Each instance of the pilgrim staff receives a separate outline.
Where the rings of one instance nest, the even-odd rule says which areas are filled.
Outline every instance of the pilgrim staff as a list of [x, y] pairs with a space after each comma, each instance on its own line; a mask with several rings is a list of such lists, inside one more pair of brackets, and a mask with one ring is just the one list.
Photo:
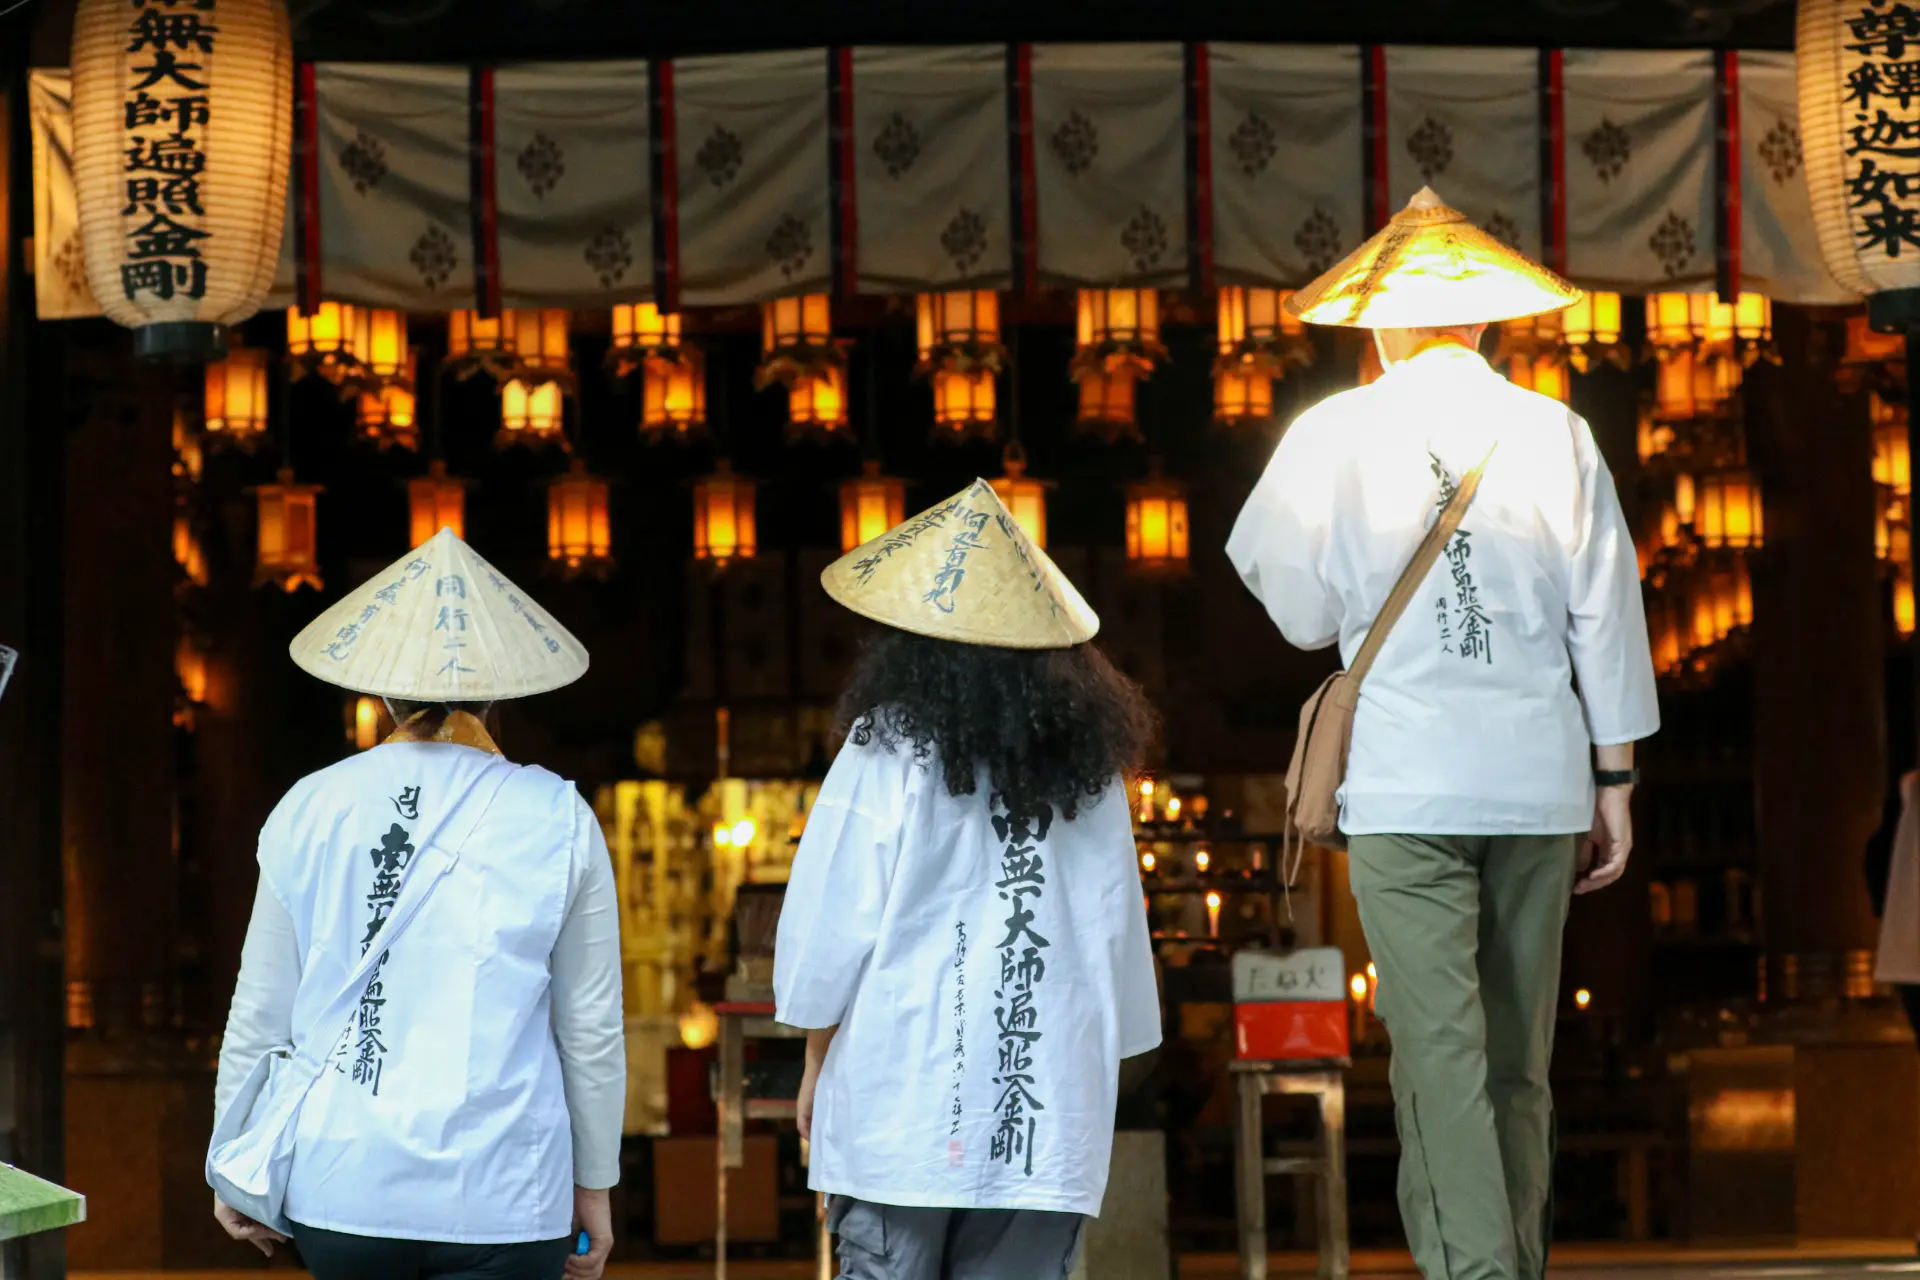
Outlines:
[[[271, 814], [259, 838], [260, 883], [221, 1054], [209, 1175], [221, 1225], [268, 1254], [289, 1235], [317, 1280], [404, 1280], [482, 1274], [507, 1280], [596, 1280], [612, 1245], [608, 1189], [617, 1181], [626, 1085], [617, 904], [610, 860], [596, 816], [570, 783], [538, 767], [508, 765], [482, 722], [492, 702], [557, 689], [583, 676], [589, 657], [576, 638], [449, 530], [444, 531], [321, 615], [292, 642], [295, 664], [332, 685], [385, 698], [399, 727], [389, 740], [299, 781]], [[280, 1174], [258, 1156], [291, 1139], [291, 1159]], [[584, 1229], [590, 1249], [575, 1257], [575, 1231]]]
[[1382, 644], [1360, 687], [1339, 810], [1360, 917], [1379, 975], [1377, 1007], [1393, 1039], [1392, 1081], [1402, 1145], [1400, 1211], [1417, 1263], [1428, 1280], [1540, 1280], [1548, 1254], [1553, 1122], [1548, 1074], [1569, 897], [1616, 881], [1629, 858], [1633, 743], [1656, 732], [1659, 714], [1634, 548], [1611, 476], [1586, 422], [1560, 403], [1509, 384], [1476, 351], [1487, 324], [1563, 309], [1580, 291], [1477, 228], [1425, 189], [1381, 233], [1286, 304], [1303, 321], [1368, 329], [1386, 368], [1378, 382], [1325, 399], [1291, 424], [1237, 522], [1226, 551], [1287, 640], [1304, 650], [1335, 646], [1351, 665], [1423, 537], [1459, 487], [1472, 504]]
[[808, 817], [778, 926], [775, 983], [779, 1021], [810, 1031], [800, 1102], [801, 1130], [812, 1138], [811, 1187], [827, 1194], [844, 1277], [859, 1280], [1057, 1280], [1067, 1272], [1085, 1218], [1098, 1213], [1107, 1179], [1121, 1060], [1158, 1047], [1161, 1025], [1151, 946], [1135, 861], [1126, 776], [1141, 764], [1154, 719], [1141, 693], [1091, 643], [1099, 622], [1083, 598], [982, 481], [840, 560], [822, 578], [830, 597], [881, 625], [839, 704], [846, 739]]

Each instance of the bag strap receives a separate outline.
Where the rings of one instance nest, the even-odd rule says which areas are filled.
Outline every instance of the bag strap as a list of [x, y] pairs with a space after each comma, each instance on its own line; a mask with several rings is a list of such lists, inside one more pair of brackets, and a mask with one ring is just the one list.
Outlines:
[[[504, 786], [521, 768], [498, 760], [481, 772], [450, 809], [440, 825], [420, 841], [405, 873], [393, 910], [363, 954], [315, 1022], [316, 1026], [340, 1025], [340, 1032], [330, 1040], [312, 1042], [312, 1048], [324, 1045], [318, 1058], [308, 1060], [316, 1075], [357, 1021], [360, 995], [381, 957], [393, 947], [417, 915], [441, 879], [455, 866], [461, 853]], [[473, 814], [457, 840], [443, 845], [439, 838], [446, 825], [465, 810]], [[479, 804], [468, 803], [481, 796]]]
[[1482, 477], [1495, 449], [1491, 448], [1481, 462], [1465, 475], [1433, 526], [1428, 530], [1396, 582], [1341, 684], [1342, 704], [1351, 707], [1357, 699], [1358, 690], [1395, 625], [1450, 540], [1473, 502]]

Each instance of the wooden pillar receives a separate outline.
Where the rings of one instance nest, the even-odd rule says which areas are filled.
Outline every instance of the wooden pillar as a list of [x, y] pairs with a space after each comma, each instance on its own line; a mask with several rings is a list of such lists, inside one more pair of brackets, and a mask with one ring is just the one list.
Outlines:
[[1873, 545], [1872, 441], [1864, 397], [1842, 398], [1835, 389], [1834, 366], [1841, 347], [1833, 328], [1797, 309], [1781, 308], [1775, 313], [1784, 366], [1758, 365], [1748, 373], [1745, 394], [1750, 456], [1764, 493], [1766, 546], [1754, 561], [1754, 779], [1770, 1001], [1841, 994], [1846, 956], [1873, 948], [1877, 936], [1861, 867], [1864, 843], [1879, 824], [1885, 775], [1884, 678], [1885, 632]]
[[94, 1026], [104, 1033], [166, 1024], [172, 1010], [174, 920], [176, 911], [174, 661], [176, 629], [173, 552], [172, 400], [168, 370], [134, 363], [127, 335], [115, 331], [88, 345], [70, 344], [68, 375], [93, 389], [67, 445], [66, 680], [63, 722], [63, 794], [69, 978], [92, 996]]
[[[25, 273], [24, 248], [31, 231], [32, 187], [25, 93], [25, 50], [16, 44], [0, 54], [0, 641], [22, 654], [10, 685], [0, 700], [0, 1158], [57, 1181], [64, 1180], [63, 1050], [64, 1038], [60, 865], [61, 695], [63, 664], [61, 589], [62, 421], [59, 380], [43, 375], [52, 334], [33, 320], [32, 279]], [[53, 1280], [66, 1274], [64, 1232], [51, 1232], [0, 1245], [0, 1261], [10, 1280]]]

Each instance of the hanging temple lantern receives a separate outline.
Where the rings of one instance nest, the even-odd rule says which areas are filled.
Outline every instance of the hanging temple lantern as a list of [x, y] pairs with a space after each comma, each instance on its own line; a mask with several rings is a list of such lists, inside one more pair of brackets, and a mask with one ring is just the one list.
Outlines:
[[1218, 352], [1216, 373], [1231, 367], [1263, 366], [1274, 377], [1282, 377], [1287, 368], [1311, 365], [1315, 350], [1304, 323], [1286, 312], [1284, 304], [1294, 290], [1256, 287], [1225, 286], [1220, 289], [1217, 301]]
[[226, 329], [257, 313], [274, 283], [286, 203], [292, 134], [293, 53], [287, 12], [280, 0], [228, 0], [215, 12], [210, 4], [182, 11], [115, 0], [81, 0], [74, 14], [71, 50], [74, 185], [88, 284], [108, 318], [135, 331], [135, 350], [143, 356], [202, 360], [220, 355]]
[[483, 370], [502, 383], [516, 376], [518, 371], [518, 338], [516, 318], [520, 313], [506, 310], [490, 317], [473, 310], [452, 312], [448, 322], [448, 354], [443, 366], [462, 380]]
[[362, 367], [361, 356], [363, 347], [370, 339], [369, 315], [365, 310], [349, 304], [324, 302], [310, 314], [296, 306], [287, 310], [287, 355], [296, 379], [315, 372], [335, 384], [342, 384], [359, 376]]
[[682, 352], [683, 317], [678, 313], [663, 312], [652, 302], [615, 305], [612, 314], [613, 337], [607, 359], [616, 376], [624, 377], [654, 359], [662, 359], [670, 363], [678, 360]]
[[828, 364], [817, 372], [799, 376], [788, 385], [789, 413], [789, 435], [795, 437], [811, 435], [828, 439], [844, 431], [849, 424], [844, 366]]
[[696, 559], [708, 561], [721, 568], [736, 560], [753, 558], [757, 552], [754, 482], [734, 475], [727, 461], [723, 459], [717, 464], [715, 473], [697, 482], [694, 487], [694, 552]]
[[972, 438], [991, 440], [994, 436], [997, 421], [996, 398], [996, 376], [992, 369], [981, 367], [970, 371], [936, 368], [931, 377], [934, 402], [935, 439], [953, 441]]
[[357, 433], [363, 441], [377, 445], [382, 450], [398, 447], [417, 452], [419, 445], [416, 398], [414, 388], [418, 353], [408, 349], [403, 375], [391, 377], [384, 385], [364, 387], [359, 391], [356, 418]]
[[673, 437], [683, 438], [701, 431], [706, 427], [706, 374], [704, 358], [697, 348], [678, 349], [674, 357], [648, 356], [642, 362], [642, 404], [640, 426], [643, 436], [655, 440]]
[[1256, 367], [1248, 369], [1239, 368], [1217, 369], [1214, 374], [1214, 419], [1223, 426], [1235, 426], [1270, 421], [1273, 414], [1273, 377], [1266, 369]]
[[1016, 442], [1008, 445], [1003, 455], [1004, 476], [989, 481], [989, 485], [1039, 549], [1045, 550], [1047, 542], [1046, 491], [1050, 483], [1025, 476], [1026, 462], [1024, 451]]
[[207, 363], [204, 380], [203, 429], [212, 440], [250, 451], [268, 428], [268, 353], [262, 349], [231, 346], [225, 358]]
[[1123, 438], [1140, 439], [1136, 416], [1136, 389], [1137, 371], [1130, 366], [1108, 371], [1088, 371], [1078, 376], [1079, 402], [1075, 425], [1083, 433], [1112, 442]]
[[548, 555], [551, 562], [566, 579], [588, 576], [605, 578], [613, 567], [610, 542], [609, 486], [606, 480], [589, 475], [584, 460], [575, 457], [567, 473], [549, 483]]
[[1128, 486], [1126, 509], [1126, 552], [1130, 567], [1142, 573], [1158, 576], [1183, 574], [1188, 566], [1189, 544], [1187, 495], [1184, 484], [1164, 478], [1159, 462], [1154, 460], [1148, 479]]
[[256, 487], [257, 531], [255, 586], [274, 584], [291, 593], [303, 585], [323, 589], [317, 561], [316, 497], [322, 490], [321, 486], [297, 484], [291, 468], [281, 468], [276, 483]]
[[408, 483], [411, 546], [420, 547], [443, 528], [451, 529], [456, 537], [465, 538], [464, 515], [465, 481], [448, 475], [445, 462], [436, 458], [430, 464], [427, 475], [411, 479]]
[[550, 381], [532, 385], [516, 378], [503, 384], [500, 396], [503, 429], [496, 436], [496, 447], [505, 448], [518, 443], [540, 448], [561, 442], [564, 417], [564, 397], [560, 384]]
[[882, 474], [880, 462], [874, 459], [864, 461], [862, 476], [844, 481], [840, 487], [842, 552], [850, 552], [885, 534], [905, 520], [905, 481]]
[[940, 370], [964, 373], [984, 369], [996, 372], [1004, 366], [1005, 351], [1000, 342], [999, 300], [997, 292], [989, 290], [922, 293], [916, 297], [916, 329], [920, 374]]

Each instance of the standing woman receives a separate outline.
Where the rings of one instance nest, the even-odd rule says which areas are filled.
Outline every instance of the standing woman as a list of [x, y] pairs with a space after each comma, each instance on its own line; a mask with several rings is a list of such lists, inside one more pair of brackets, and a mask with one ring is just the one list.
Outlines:
[[1085, 1218], [1099, 1213], [1108, 1173], [1121, 1061], [1158, 1047], [1161, 1029], [1153, 960], [1135, 856], [1126, 775], [1140, 766], [1155, 720], [1141, 692], [1090, 643], [1099, 621], [1062, 572], [1034, 545], [984, 481], [830, 566], [823, 585], [840, 604], [886, 625], [866, 651], [840, 706], [847, 737], [808, 818], [780, 918], [774, 965], [778, 1020], [809, 1031], [799, 1124], [812, 1141], [811, 1185], [833, 1197], [829, 1218], [848, 1280], [1058, 1280], [1066, 1273]]
[[[617, 1181], [625, 1076], [617, 901], [608, 852], [594, 814], [570, 783], [538, 767], [508, 764], [481, 722], [492, 701], [557, 689], [581, 677], [589, 661], [579, 642], [452, 533], [446, 530], [327, 611], [292, 642], [293, 661], [328, 683], [385, 698], [399, 728], [388, 741], [301, 780], [276, 807], [259, 836], [259, 886], [220, 1059], [210, 1179], [235, 1161], [234, 1130], [257, 1134], [264, 1105], [249, 1095], [263, 1055], [282, 1054], [298, 1085], [269, 1084], [263, 1097], [291, 1102], [270, 1141], [292, 1140], [278, 1230], [216, 1199], [215, 1215], [229, 1234], [270, 1254], [288, 1232], [317, 1280], [399, 1280], [478, 1275], [510, 1280], [595, 1280], [612, 1246], [608, 1189]], [[591, 1251], [574, 1257], [575, 1230], [589, 1234]], [[389, 943], [369, 956], [390, 921]]]

